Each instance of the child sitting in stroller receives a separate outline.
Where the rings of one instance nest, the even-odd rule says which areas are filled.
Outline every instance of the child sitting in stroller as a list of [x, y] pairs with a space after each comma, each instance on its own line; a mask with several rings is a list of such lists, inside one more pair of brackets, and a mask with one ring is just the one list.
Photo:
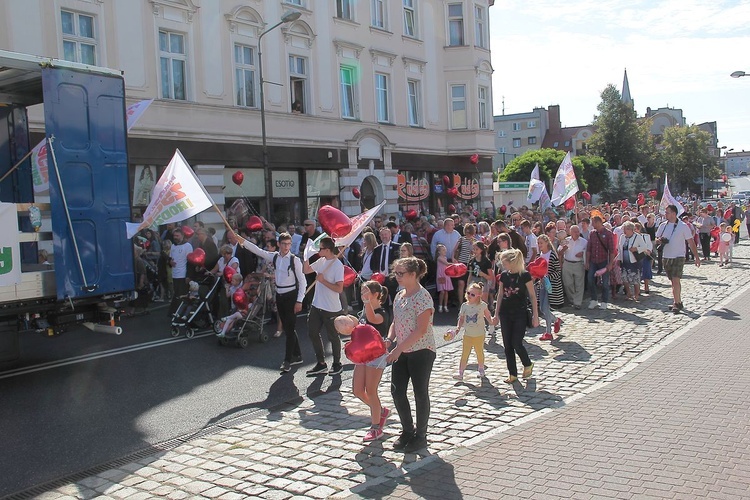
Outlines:
[[[252, 302], [249, 302], [244, 308], [239, 308], [235, 300], [231, 300], [231, 310], [229, 315], [220, 319], [223, 324], [221, 331], [217, 336], [219, 338], [224, 338], [227, 332], [230, 332], [237, 320], [244, 318], [247, 314]], [[239, 273], [235, 273], [232, 277], [230, 286], [226, 288], [228, 298], [233, 299], [235, 292], [243, 288], [243, 278]]]
[[184, 298], [180, 304], [175, 314], [175, 319], [179, 319], [186, 322], [188, 318], [200, 303], [201, 300], [199, 291], [200, 285], [195, 281], [190, 281], [188, 294]]

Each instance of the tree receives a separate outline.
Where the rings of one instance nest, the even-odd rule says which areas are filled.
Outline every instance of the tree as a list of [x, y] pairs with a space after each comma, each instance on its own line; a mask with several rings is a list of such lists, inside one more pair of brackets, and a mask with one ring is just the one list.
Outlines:
[[596, 130], [588, 143], [588, 149], [593, 153], [604, 158], [610, 168], [627, 167], [635, 167], [639, 158], [639, 142], [642, 138], [639, 132], [635, 111], [630, 104], [622, 102], [620, 93], [613, 84], [609, 84], [601, 93], [601, 101], [597, 108], [599, 114], [595, 116], [593, 124]]
[[[556, 173], [566, 154], [565, 151], [546, 148], [538, 150], [528, 151], [522, 155], [512, 160], [498, 177], [499, 181], [505, 181], [528, 182], [535, 165], [539, 164], [540, 178], [549, 188]], [[580, 191], [588, 190], [593, 193], [597, 193], [603, 185], [603, 179], [606, 175], [607, 165], [603, 158], [591, 155], [575, 157], [572, 161]]]
[[582, 155], [573, 159], [574, 168], [577, 161], [581, 162], [583, 173], [583, 178], [587, 187], [586, 190], [593, 194], [600, 194], [605, 188], [609, 178], [608, 169], [609, 167], [607, 163], [602, 157], [591, 155]]
[[670, 127], [665, 129], [662, 142], [662, 148], [659, 154], [664, 173], [668, 175], [670, 187], [674, 193], [686, 190], [694, 192], [701, 192], [701, 184], [704, 172], [704, 164], [706, 179], [713, 179], [720, 174], [715, 157], [711, 156], [708, 149], [712, 137], [707, 132], [701, 131], [696, 125], [685, 127]]
[[639, 193], [644, 192], [648, 189], [649, 185], [649, 180], [643, 173], [641, 167], [638, 167], [633, 178], [632, 182], [633, 194], [637, 195]]

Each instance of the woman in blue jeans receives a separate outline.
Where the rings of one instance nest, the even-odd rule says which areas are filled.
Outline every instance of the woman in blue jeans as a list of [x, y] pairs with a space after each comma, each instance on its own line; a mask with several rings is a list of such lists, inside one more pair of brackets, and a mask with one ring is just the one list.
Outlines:
[[[401, 289], [396, 295], [393, 302], [393, 320], [388, 335], [389, 340], [397, 345], [389, 354], [386, 361], [393, 363], [391, 374], [391, 392], [394, 404], [402, 426], [402, 433], [393, 445], [393, 449], [414, 452], [427, 447], [426, 434], [430, 411], [429, 382], [432, 369], [436, 356], [436, 345], [433, 333], [433, 322], [434, 304], [431, 295], [420, 283], [420, 279], [426, 274], [427, 268], [423, 260], [413, 257], [397, 259], [393, 264], [393, 272]], [[416, 427], [411, 411], [411, 407], [407, 393], [409, 380], [412, 384], [416, 409]]]

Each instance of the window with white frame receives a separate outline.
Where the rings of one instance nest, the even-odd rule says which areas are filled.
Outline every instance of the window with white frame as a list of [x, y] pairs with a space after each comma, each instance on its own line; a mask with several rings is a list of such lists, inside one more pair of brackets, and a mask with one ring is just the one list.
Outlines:
[[61, 23], [63, 46], [63, 59], [68, 61], [81, 63], [91, 65], [96, 65], [96, 51], [97, 43], [95, 33], [95, 28], [94, 17], [87, 15], [63, 10], [61, 13]]
[[463, 8], [463, 4], [459, 3], [453, 3], [447, 5], [448, 13], [449, 46], [464, 46], [464, 31]]
[[253, 107], [257, 107], [256, 98], [255, 65], [255, 48], [240, 44], [235, 44], [234, 49], [235, 77], [235, 85], [236, 105], [240, 106]]
[[512, 129], [513, 131], [517, 131], [521, 130], [521, 126], [519, 122], [513, 122], [512, 125]]
[[376, 101], [377, 121], [386, 123], [390, 122], [390, 115], [389, 76], [381, 73], [376, 73], [375, 76]]
[[173, 32], [165, 30], [159, 30], [160, 65], [161, 85], [161, 97], [165, 99], [187, 100], [186, 84], [187, 80], [186, 71], [186, 60], [185, 37], [183, 34]]
[[476, 4], [474, 8], [475, 20], [475, 46], [482, 48], [488, 48], [487, 39], [487, 28], [486, 9]]
[[386, 16], [387, 13], [386, 8], [386, 0], [371, 0], [371, 26], [382, 29], [387, 29]]
[[516, 148], [521, 147], [521, 138], [514, 138], [513, 141], [513, 147]]
[[532, 120], [527, 122], [527, 128], [531, 129], [536, 128], [536, 121]]
[[497, 148], [497, 152], [502, 154], [506, 153], [506, 148], [504, 146]]
[[537, 143], [537, 137], [533, 136], [529, 137], [528, 138], [528, 143], [529, 145], [533, 145]]
[[487, 114], [488, 108], [488, 88], [481, 85], [478, 89], [478, 102], [479, 124], [479, 129], [488, 129], [488, 118]]
[[403, 7], [404, 29], [404, 35], [411, 37], [416, 37], [416, 11], [415, 4], [416, 0], [403, 0]]
[[497, 133], [497, 137], [501, 138], [506, 137], [507, 134], [506, 133], [504, 130], [498, 130]]
[[284, 4], [285, 3], [301, 7], [304, 7], [303, 0], [284, 0]]
[[351, 119], [357, 119], [358, 104], [356, 100], [356, 94], [355, 81], [356, 71], [354, 67], [346, 66], [341, 65], [340, 70], [341, 100], [341, 114], [342, 118]]
[[354, 21], [354, 6], [353, 4], [354, 0], [336, 0], [337, 16], [338, 18], [347, 20]]
[[290, 85], [290, 97], [292, 105], [292, 112], [308, 113], [308, 105], [307, 101], [308, 91], [308, 63], [307, 58], [290, 54], [289, 59]]
[[410, 126], [422, 126], [421, 117], [421, 96], [420, 81], [409, 79], [407, 82], [408, 104], [408, 117]]
[[451, 129], [466, 129], [467, 127], [466, 92], [466, 85], [451, 85]]

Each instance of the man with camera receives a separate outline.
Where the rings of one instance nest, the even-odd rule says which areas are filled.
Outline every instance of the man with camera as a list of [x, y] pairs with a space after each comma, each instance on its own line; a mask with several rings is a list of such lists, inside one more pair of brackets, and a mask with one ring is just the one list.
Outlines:
[[[681, 299], [681, 279], [685, 262], [685, 245], [686, 241], [694, 255], [698, 255], [696, 246], [692, 232], [686, 224], [678, 219], [678, 209], [674, 204], [666, 207], [666, 221], [662, 222], [656, 233], [655, 245], [660, 246], [663, 252], [663, 261], [666, 274], [671, 283], [674, 302], [668, 309], [676, 314], [684, 308]], [[695, 265], [700, 268], [700, 258], [695, 258]]]

